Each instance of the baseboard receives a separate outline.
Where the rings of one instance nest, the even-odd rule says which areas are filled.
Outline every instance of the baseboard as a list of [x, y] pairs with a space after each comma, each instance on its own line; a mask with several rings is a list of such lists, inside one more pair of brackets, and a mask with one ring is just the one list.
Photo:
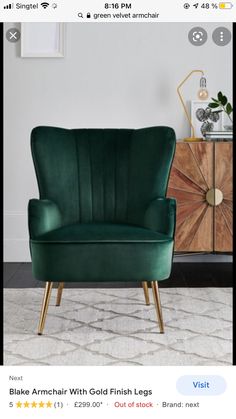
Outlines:
[[[204, 264], [198, 263], [173, 263], [171, 275], [169, 279], [160, 282], [159, 284], [161, 288], [165, 288], [182, 287], [186, 288], [205, 287], [232, 287], [233, 283], [232, 267], [232, 263], [208, 263]], [[4, 288], [33, 288], [44, 287], [45, 283], [41, 281], [37, 281], [33, 276], [31, 263], [4, 263]], [[141, 282], [113, 282], [97, 283], [80, 282], [66, 283], [66, 287], [71, 288], [122, 288], [126, 287], [131, 288], [136, 288], [141, 286]], [[57, 282], [54, 286], [58, 286]]]

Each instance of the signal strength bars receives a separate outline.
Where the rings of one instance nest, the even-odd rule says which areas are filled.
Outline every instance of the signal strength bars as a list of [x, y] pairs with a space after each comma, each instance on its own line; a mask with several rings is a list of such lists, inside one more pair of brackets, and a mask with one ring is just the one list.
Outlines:
[[13, 9], [14, 3], [10, 3], [10, 4], [4, 6], [4, 9]]

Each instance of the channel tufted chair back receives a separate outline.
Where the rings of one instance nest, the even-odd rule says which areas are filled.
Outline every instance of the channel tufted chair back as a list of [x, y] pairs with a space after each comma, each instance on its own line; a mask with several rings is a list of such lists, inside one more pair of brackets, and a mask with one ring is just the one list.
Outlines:
[[[171, 127], [155, 127], [140, 129], [66, 129], [50, 127], [38, 127], [33, 129], [31, 136], [31, 148], [38, 183], [40, 200], [32, 199], [29, 203], [29, 221], [30, 243], [33, 271], [36, 278], [46, 282], [45, 301], [49, 301], [53, 281], [60, 282], [57, 301], [59, 306], [64, 282], [71, 281], [114, 281], [141, 280], [141, 275], [147, 303], [149, 301], [147, 283], [147, 279], [153, 283], [154, 297], [159, 298], [157, 281], [169, 277], [171, 267], [175, 224], [175, 200], [165, 198], [170, 171], [175, 149], [175, 133]], [[39, 333], [43, 330], [47, 308], [44, 303], [40, 322]]]
[[50, 199], [57, 204], [61, 212], [63, 225], [70, 223], [92, 223], [101, 222], [142, 224], [146, 208], [151, 201], [157, 197], [165, 197], [168, 179], [174, 151], [173, 131], [164, 127], [147, 128], [138, 130], [124, 129], [75, 129], [71, 130], [49, 127], [37, 127], [32, 132], [32, 151], [41, 199]]

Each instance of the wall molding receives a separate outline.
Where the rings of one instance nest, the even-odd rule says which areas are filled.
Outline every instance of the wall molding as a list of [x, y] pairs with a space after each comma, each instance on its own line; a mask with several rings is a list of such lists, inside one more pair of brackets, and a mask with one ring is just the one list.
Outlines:
[[26, 216], [26, 213], [23, 211], [7, 210], [5, 210], [4, 213], [4, 217], [11, 216]]

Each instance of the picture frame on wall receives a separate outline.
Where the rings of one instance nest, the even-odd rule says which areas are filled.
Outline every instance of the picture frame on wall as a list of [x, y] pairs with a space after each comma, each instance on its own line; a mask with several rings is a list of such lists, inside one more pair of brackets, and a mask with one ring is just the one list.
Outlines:
[[210, 109], [208, 106], [209, 101], [201, 101], [191, 101], [191, 120], [195, 130], [195, 137], [199, 138], [203, 137], [205, 132], [214, 131], [221, 131], [223, 126], [222, 117], [222, 112], [215, 114], [214, 109]]
[[36, 22], [32, 23], [27, 22], [25, 23], [21, 23], [21, 57], [25, 58], [64, 58], [64, 24], [55, 22], [40, 23]]

